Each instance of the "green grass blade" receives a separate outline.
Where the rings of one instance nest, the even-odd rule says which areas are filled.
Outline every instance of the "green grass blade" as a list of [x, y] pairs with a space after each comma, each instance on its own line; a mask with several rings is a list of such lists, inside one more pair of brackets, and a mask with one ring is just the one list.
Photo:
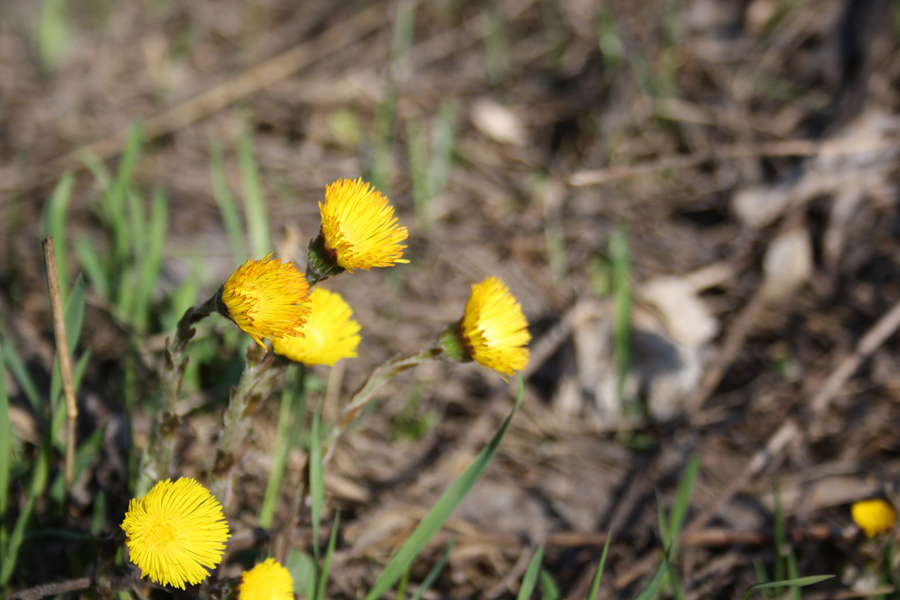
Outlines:
[[775, 554], [774, 577], [775, 580], [783, 580], [787, 577], [785, 568], [784, 551], [786, 540], [785, 523], [781, 504], [780, 491], [780, 487], [776, 477], [774, 488], [774, 500], [775, 504], [774, 523], [774, 535], [776, 555]]
[[456, 149], [456, 125], [457, 105], [451, 101], [442, 101], [438, 110], [438, 114], [432, 126], [431, 151], [431, 160], [429, 170], [429, 193], [432, 198], [443, 194], [447, 189], [454, 156]]
[[[8, 499], [12, 453], [12, 434], [10, 420], [9, 402], [6, 384], [6, 368], [0, 363], [0, 527], [4, 527], [6, 510], [8, 505]], [[3, 343], [0, 339], [0, 355], [2, 355]], [[2, 546], [0, 546], [0, 552], [2, 552]]]
[[440, 559], [429, 572], [426, 577], [416, 591], [409, 600], [421, 600], [424, 593], [428, 591], [449, 562], [452, 551], [455, 545], [455, 538], [451, 540]]
[[[797, 563], [796, 553], [792, 549], [787, 556], [787, 565], [788, 577], [791, 579], [796, 579], [800, 577], [798, 564]], [[790, 590], [792, 600], [801, 600], [802, 594], [799, 587], [791, 587]]]
[[113, 240], [112, 267], [116, 268], [127, 263], [128, 247], [132, 241], [129, 234], [129, 226], [126, 209], [127, 193], [130, 188], [137, 160], [140, 154], [143, 141], [143, 126], [138, 122], [130, 127], [125, 146], [115, 181], [104, 195], [104, 208], [107, 221]]
[[528, 600], [531, 596], [536, 586], [541, 567], [545, 546], [541, 544], [530, 561], [522, 580], [517, 596], [517, 600]]
[[43, 69], [49, 72], [54, 71], [58, 66], [65, 52], [67, 36], [66, 11], [66, 0], [44, 0], [41, 10], [37, 39], [38, 51]]
[[230, 191], [227, 182], [223, 154], [220, 144], [212, 137], [209, 143], [211, 177], [214, 196], [216, 200], [231, 249], [235, 266], [243, 263], [247, 257], [247, 252], [244, 240], [244, 232], [236, 202]]
[[262, 187], [260, 174], [248, 128], [245, 123], [238, 141], [237, 149], [239, 165], [243, 187], [245, 216], [249, 237], [252, 258], [261, 259], [269, 253], [272, 247], [270, 235], [268, 214]]
[[3, 361], [9, 369], [14, 379], [28, 399], [34, 413], [38, 419], [43, 419], [44, 411], [43, 406], [43, 400], [38, 388], [17, 351], [15, 350], [14, 345], [7, 340], [2, 349], [3, 355]]
[[820, 575], [818, 576], [813, 576], [756, 584], [747, 588], [742, 597], [743, 600], [747, 600], [754, 591], [780, 587], [804, 587], [816, 584], [833, 578], [835, 575]]
[[24, 537], [26, 527], [31, 517], [36, 501], [36, 497], [33, 493], [29, 497], [26, 503], [18, 517], [7, 545], [3, 550], [3, 563], [0, 567], [0, 587], [5, 587], [8, 583], [18, 560], [18, 553]]
[[678, 539], [688, 512], [691, 497], [700, 466], [700, 456], [694, 456], [688, 464], [677, 489], [669, 517], [669, 534], [665, 546], [671, 549], [673, 556], [677, 550]]
[[[105, 434], [105, 428], [96, 431], [77, 448], [74, 464], [74, 480], [77, 480], [81, 474], [92, 462], [102, 446]], [[48, 494], [57, 504], [62, 505], [65, 493], [65, 473], [60, 471], [54, 479], [48, 490]]]
[[74, 184], [74, 178], [70, 172], [65, 172], [57, 183], [45, 208], [42, 216], [44, 233], [45, 237], [52, 237], [54, 241], [54, 251], [56, 260], [61, 296], [64, 304], [67, 298], [69, 285], [68, 272], [68, 250], [66, 232], [68, 206]]
[[324, 502], [324, 479], [322, 461], [322, 453], [320, 435], [321, 419], [320, 408], [317, 408], [313, 417], [310, 434], [309, 471], [309, 480], [311, 520], [314, 556], [318, 564], [319, 529], [321, 522], [322, 507]]
[[296, 366], [292, 365], [287, 371], [285, 385], [281, 396], [277, 426], [272, 458], [272, 465], [258, 519], [260, 527], [267, 529], [271, 527], [275, 514], [286, 463], [291, 447], [290, 441], [291, 431], [297, 415], [302, 414], [298, 409], [298, 395], [302, 393], [298, 386], [298, 371]]
[[85, 236], [79, 234], [74, 241], [74, 247], [76, 258], [85, 275], [93, 287], [97, 295], [103, 300], [107, 302], [111, 302], [111, 296], [112, 282], [104, 268], [102, 259], [91, 241]]
[[336, 513], [325, 555], [323, 558], [323, 563], [319, 573], [315, 599], [313, 600], [323, 600], [327, 584], [331, 563], [336, 545], [337, 535], [339, 530], [340, 518], [340, 513]]
[[664, 556], [657, 569], [646, 586], [634, 600], [651, 600], [657, 593], [662, 585], [669, 570], [669, 562], [668, 557]]
[[139, 277], [135, 302], [135, 328], [141, 332], [145, 332], [149, 324], [152, 300], [154, 292], [158, 287], [164, 249], [168, 227], [168, 201], [162, 190], [156, 190], [153, 195], [153, 199], [147, 243], [141, 255]]
[[612, 539], [611, 530], [607, 535], [607, 536], [598, 566], [592, 582], [588, 597], [587, 595], [588, 600], [596, 600], [600, 587], [610, 544]]
[[559, 600], [560, 594], [558, 586], [550, 573], [546, 570], [541, 570], [542, 600]]
[[510, 414], [489, 444], [479, 454], [471, 464], [440, 498], [389, 562], [373, 587], [366, 596], [366, 600], [377, 600], [401, 577], [428, 542], [440, 529], [481, 477], [495, 455], [508, 428], [521, 403], [524, 389], [524, 384], [521, 374], [518, 379], [518, 390], [516, 402]]
[[83, 279], [79, 277], [72, 288], [71, 293], [65, 305], [65, 312], [64, 319], [66, 330], [68, 350], [70, 355], [74, 354], [82, 329], [85, 304]]

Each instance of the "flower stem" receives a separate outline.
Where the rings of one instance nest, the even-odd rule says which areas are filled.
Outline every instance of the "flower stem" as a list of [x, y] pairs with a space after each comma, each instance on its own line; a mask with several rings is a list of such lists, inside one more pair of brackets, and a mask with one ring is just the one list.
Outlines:
[[232, 388], [228, 406], [223, 416], [223, 429], [219, 437], [215, 464], [213, 468], [211, 489], [216, 498], [227, 508], [231, 502], [234, 471], [242, 455], [252, 419], [261, 400], [271, 392], [275, 380], [284, 370], [284, 366], [274, 367], [274, 354], [263, 354], [256, 344], [248, 349], [245, 369], [237, 386]]
[[162, 378], [162, 407], [157, 420], [154, 438], [142, 471], [151, 483], [169, 477], [172, 453], [175, 441], [175, 434], [180, 424], [180, 418], [177, 414], [176, 408], [188, 359], [185, 355], [186, 346], [196, 333], [194, 325], [216, 311], [216, 295], [201, 305], [188, 309], [178, 323], [174, 338], [167, 340], [165, 351], [165, 361]]
[[360, 388], [356, 391], [331, 428], [324, 444], [323, 464], [327, 463], [332, 455], [338, 439], [347, 426], [357, 418], [362, 410], [374, 397], [377, 390], [389, 380], [403, 371], [440, 358], [443, 353], [442, 349], [436, 345], [420, 352], [405, 356], [395, 357], [374, 369]]

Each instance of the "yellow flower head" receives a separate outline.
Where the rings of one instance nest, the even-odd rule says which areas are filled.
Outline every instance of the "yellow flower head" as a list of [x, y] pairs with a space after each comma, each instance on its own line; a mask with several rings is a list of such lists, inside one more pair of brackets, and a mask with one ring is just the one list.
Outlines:
[[322, 364], [333, 366], [338, 360], [357, 356], [356, 350], [360, 342], [360, 325], [352, 317], [352, 309], [340, 295], [321, 288], [314, 288], [309, 297], [310, 313], [303, 329], [304, 337], [296, 337], [274, 338], [273, 343], [273, 351], [292, 360], [309, 365]]
[[243, 572], [236, 591], [235, 600], [294, 600], [293, 581], [288, 570], [272, 558], [270, 558], [247, 571]]
[[531, 339], [526, 318], [519, 303], [500, 279], [495, 277], [489, 277], [483, 282], [473, 285], [471, 295], [467, 303], [461, 326], [461, 334], [469, 356], [481, 365], [497, 372], [506, 378], [515, 372], [523, 370], [528, 363], [529, 352], [526, 346]]
[[856, 525], [865, 532], [866, 536], [870, 538], [891, 530], [896, 522], [897, 514], [892, 505], [883, 499], [877, 498], [856, 502], [851, 506], [851, 516]]
[[132, 499], [121, 526], [125, 532], [130, 561], [142, 570], [142, 575], [159, 584], [185, 588], [185, 584], [200, 584], [209, 574], [207, 568], [215, 568], [221, 560], [229, 530], [219, 502], [194, 479], [181, 478], [173, 483], [170, 479], [158, 482], [142, 499]]
[[373, 267], [389, 267], [399, 263], [408, 263], [402, 257], [402, 250], [407, 246], [399, 244], [408, 237], [407, 228], [396, 225], [398, 221], [387, 199], [361, 179], [353, 180], [341, 179], [327, 186], [325, 203], [319, 203], [321, 218], [321, 234], [324, 238], [325, 247], [340, 267], [351, 272], [355, 269], [367, 270]]
[[262, 340], [286, 336], [303, 336], [301, 331], [308, 313], [308, 284], [303, 274], [290, 262], [282, 263], [280, 259], [271, 259], [271, 253], [262, 260], [249, 260], [235, 271], [221, 289], [221, 297], [228, 317], [265, 349], [265, 345]]

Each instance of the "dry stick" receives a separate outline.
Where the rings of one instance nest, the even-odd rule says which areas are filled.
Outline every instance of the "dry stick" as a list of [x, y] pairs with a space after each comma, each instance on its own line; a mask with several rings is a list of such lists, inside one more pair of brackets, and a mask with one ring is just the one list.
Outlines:
[[836, 156], [881, 151], [897, 147], [896, 141], [885, 138], [874, 137], [863, 142], [857, 139], [839, 139], [823, 142], [812, 140], [788, 140], [756, 144], [751, 147], [739, 144], [707, 149], [684, 155], [667, 156], [633, 165], [623, 165], [575, 172], [568, 179], [569, 184], [577, 187], [604, 184], [615, 180], [633, 177], [665, 169], [673, 169], [690, 167], [709, 160], [727, 158], [731, 159], [764, 156]]
[[58, 360], [66, 404], [67, 418], [66, 450], [65, 465], [65, 489], [67, 502], [71, 491], [74, 475], [75, 433], [78, 411], [73, 382], [64, 317], [53, 239], [49, 237], [42, 241], [47, 274], [47, 282]]
[[[177, 131], [229, 106], [235, 102], [285, 79], [311, 64], [320, 57], [338, 51], [352, 42], [373, 32], [386, 22], [386, 12], [381, 5], [375, 4], [313, 38], [241, 74], [202, 93], [198, 96], [145, 120], [143, 126], [145, 140], [152, 140]], [[80, 157], [87, 151], [102, 160], [109, 160], [121, 153], [128, 131], [120, 131], [43, 164], [30, 177], [6, 187], [5, 192], [20, 188], [29, 189], [55, 177], [65, 170], [78, 171], [85, 167]]]

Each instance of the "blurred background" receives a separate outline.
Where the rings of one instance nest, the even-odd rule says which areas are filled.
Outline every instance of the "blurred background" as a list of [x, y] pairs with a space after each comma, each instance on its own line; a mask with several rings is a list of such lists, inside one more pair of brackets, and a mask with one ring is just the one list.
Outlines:
[[[128, 499], [129, 443], [146, 444], [163, 344], [184, 309], [211, 296], [239, 263], [270, 251], [305, 266], [305, 245], [317, 234], [325, 186], [336, 179], [363, 177], [387, 196], [410, 233], [405, 266], [343, 275], [326, 285], [347, 297], [363, 327], [360, 356], [331, 370], [313, 370], [311, 392], [322, 396], [327, 420], [373, 368], [394, 354], [417, 351], [461, 315], [472, 284], [497, 274], [522, 303], [533, 332], [524, 403], [493, 465], [412, 575], [421, 580], [453, 534], [458, 542], [432, 596], [511, 598], [535, 547], [546, 541], [545, 569], [563, 597], [584, 597], [609, 529], [614, 535], [601, 597], [626, 597], [651, 575], [662, 554], [657, 506], [667, 507], [693, 456], [700, 466], [678, 558], [683, 597], [736, 597], [748, 586], [791, 565], [799, 575], [838, 574], [820, 589], [868, 591], [890, 584], [872, 564], [874, 550], [852, 527], [847, 506], [859, 499], [896, 493], [900, 420], [895, 305], [900, 297], [897, 191], [900, 4], [887, 0], [562, 0], [345, 2], [269, 0], [8, 0], [0, 4], [0, 311], [6, 368], [19, 364], [39, 392], [50, 388], [53, 342], [39, 240], [53, 233], [67, 287], [83, 274], [87, 306], [77, 354], [89, 352], [80, 389], [82, 439], [96, 439], [95, 455], [83, 466], [71, 509], [77, 522], [110, 532]], [[386, 387], [377, 408], [344, 439], [326, 474], [329, 510], [343, 513], [329, 596], [358, 598], [436, 498], [495, 432], [512, 405], [515, 387], [475, 365], [432, 364], [403, 375]], [[185, 390], [190, 419], [179, 448], [182, 474], [203, 476], [228, 387], [239, 376], [243, 339], [219, 318], [203, 328]], [[263, 406], [244, 462], [236, 527], [253, 528], [264, 487], [279, 406]], [[26, 457], [40, 438], [41, 420], [22, 378], [10, 375], [12, 432]], [[18, 580], [22, 586], [53, 580], [51, 565], [37, 561]], [[56, 526], [38, 505], [35, 522]]]

